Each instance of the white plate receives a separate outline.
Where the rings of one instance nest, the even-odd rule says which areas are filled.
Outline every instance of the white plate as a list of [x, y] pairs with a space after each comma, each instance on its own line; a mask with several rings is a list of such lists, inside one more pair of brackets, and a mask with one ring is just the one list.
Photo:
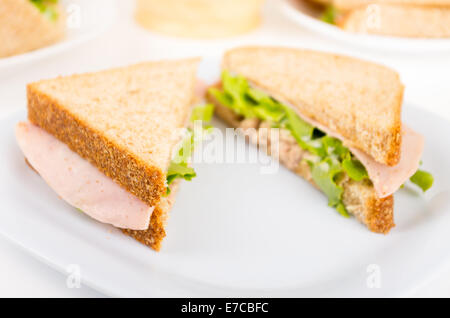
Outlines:
[[[395, 194], [396, 226], [388, 236], [371, 233], [354, 219], [345, 219], [327, 206], [326, 198], [305, 181], [281, 167], [276, 174], [261, 174], [261, 164], [194, 164], [199, 177], [190, 182], [183, 183], [169, 220], [168, 233], [160, 253], [156, 253], [111, 227], [97, 223], [60, 200], [44, 181], [25, 164], [23, 156], [16, 144], [13, 131], [15, 123], [26, 118], [25, 110], [0, 120], [0, 233], [56, 269], [65, 272], [71, 263], [79, 266], [84, 283], [108, 295], [115, 296], [359, 296], [398, 296], [410, 293], [435, 275], [448, 262], [450, 253], [446, 244], [450, 239], [450, 150], [446, 136], [450, 136], [450, 124], [438, 117], [412, 107], [404, 107], [405, 122], [424, 134], [427, 141], [423, 160], [425, 169], [431, 171], [437, 179], [434, 186], [425, 196], [408, 187]], [[200, 75], [210, 81], [217, 76], [211, 64], [203, 63]], [[373, 283], [381, 283], [381, 288], [368, 288]]]
[[307, 13], [305, 9], [299, 4], [299, 0], [285, 0], [282, 4], [281, 10], [292, 20], [298, 24], [308, 29], [333, 39], [353, 45], [374, 49], [414, 53], [431, 52], [441, 52], [444, 50], [450, 50], [450, 39], [415, 39], [383, 36], [356, 34], [339, 29], [339, 28], [321, 21]]
[[67, 12], [68, 17], [67, 26], [67, 36], [62, 41], [46, 47], [26, 53], [6, 58], [0, 58], [0, 69], [7, 68], [21, 64], [35, 61], [61, 52], [69, 50], [76, 46], [96, 37], [109, 28], [115, 20], [117, 13], [117, 7], [116, 0], [62, 0], [62, 4]]

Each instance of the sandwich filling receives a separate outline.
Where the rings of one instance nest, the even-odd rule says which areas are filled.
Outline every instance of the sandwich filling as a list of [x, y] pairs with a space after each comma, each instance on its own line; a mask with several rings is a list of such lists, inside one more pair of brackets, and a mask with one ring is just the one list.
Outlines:
[[[147, 230], [154, 207], [150, 207], [134, 195], [124, 189], [104, 174], [88, 161], [84, 159], [55, 137], [39, 127], [29, 122], [21, 122], [16, 127], [16, 136], [18, 143], [28, 162], [40, 175], [53, 190], [65, 201], [99, 222], [110, 224], [118, 228], [134, 230]], [[188, 135], [182, 143], [182, 147], [178, 151], [181, 159], [174, 158], [167, 172], [167, 183], [171, 184], [178, 178], [190, 180], [196, 175], [194, 170], [188, 166], [194, 145], [194, 141], [198, 141], [198, 136], [194, 136], [194, 130], [188, 128]], [[211, 117], [213, 112], [212, 105], [194, 107], [191, 121], [202, 120], [208, 121]]]
[[[249, 84], [247, 80], [240, 76], [232, 76], [225, 70], [222, 75], [222, 83], [221, 88], [211, 88], [208, 93], [220, 104], [231, 110], [242, 119], [242, 123], [254, 122], [249, 128], [280, 128], [280, 140], [286, 132], [294, 141], [297, 147], [291, 147], [290, 152], [285, 156], [291, 156], [292, 160], [287, 165], [308, 164], [312, 180], [328, 197], [329, 205], [336, 208], [341, 214], [348, 215], [342, 200], [343, 189], [338, 183], [344, 176], [356, 181], [361, 181], [365, 180], [373, 184], [378, 197], [382, 198], [390, 196], [409, 179], [425, 191], [432, 186], [433, 178], [428, 172], [418, 170], [423, 150], [424, 138], [407, 127], [403, 127], [402, 155], [399, 165], [391, 167], [378, 163], [365, 153], [355, 148], [346, 146], [343, 138], [320, 124], [300, 114], [291, 107], [273, 98], [264, 92]], [[286, 164], [286, 159], [280, 155], [280, 160]]]
[[[190, 162], [196, 143], [200, 142], [204, 134], [208, 132], [209, 126], [204, 127], [203, 124], [210, 121], [214, 113], [214, 106], [211, 104], [205, 104], [194, 108], [190, 119], [190, 123], [182, 140], [180, 147], [177, 147], [176, 151], [170, 164], [168, 169], [166, 182], [167, 184], [167, 194], [170, 194], [170, 186], [176, 179], [183, 179], [189, 181], [196, 177], [196, 173], [192, 167], [190, 167]], [[198, 122], [201, 125], [194, 129], [193, 125]]]
[[322, 13], [319, 18], [320, 18], [321, 21], [331, 24], [336, 25], [338, 20], [341, 18], [341, 14], [337, 8], [332, 5], [326, 5]]
[[16, 136], [21, 149], [29, 163], [55, 192], [66, 202], [82, 211], [94, 219], [100, 222], [114, 225], [115, 227], [139, 230], [144, 230], [148, 228], [150, 219], [153, 209], [124, 189], [90, 163], [71, 150], [67, 145], [37, 126], [29, 122], [21, 122], [16, 127]]

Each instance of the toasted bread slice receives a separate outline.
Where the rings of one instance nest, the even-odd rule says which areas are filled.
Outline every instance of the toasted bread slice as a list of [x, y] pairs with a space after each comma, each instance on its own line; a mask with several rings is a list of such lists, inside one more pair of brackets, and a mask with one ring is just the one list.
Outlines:
[[43, 14], [32, 4], [30, 0], [0, 0], [0, 37], [1, 41], [0, 50], [0, 58], [28, 52], [54, 43], [62, 39], [65, 32], [65, 17], [60, 6], [55, 6], [58, 13], [58, 18], [54, 21], [50, 19]]
[[130, 230], [126, 229], [122, 230], [123, 233], [128, 235], [143, 244], [157, 251], [161, 250], [161, 245], [162, 241], [166, 235], [166, 231], [165, 230], [169, 213], [175, 201], [176, 193], [178, 190], [180, 182], [177, 179], [171, 186], [171, 190], [170, 195], [161, 198], [160, 203], [155, 208], [153, 212], [150, 220], [150, 224], [148, 229], [144, 231]]
[[404, 88], [397, 73], [386, 67], [353, 58], [308, 50], [271, 47], [246, 47], [234, 49], [226, 53], [223, 62], [223, 69], [243, 76], [253, 85], [262, 89], [275, 98], [293, 107], [304, 116], [316, 121], [342, 137], [345, 144], [360, 149], [373, 157], [376, 161], [386, 165], [396, 165], [400, 158], [401, 134], [401, 108]]
[[165, 183], [167, 170], [172, 157], [172, 152], [180, 137], [178, 129], [184, 127], [190, 115], [195, 94], [196, 74], [199, 59], [189, 59], [177, 61], [151, 62], [89, 74], [76, 75], [37, 82], [28, 85], [28, 117], [30, 121], [56, 137], [78, 154], [89, 161], [106, 175], [150, 206], [157, 206], [166, 189]]
[[332, 0], [333, 5], [337, 8], [344, 11], [350, 10], [358, 8], [364, 7], [371, 4], [389, 4], [409, 6], [416, 6], [439, 7], [446, 7], [450, 6], [450, 0]]
[[[340, 179], [339, 184], [343, 189], [342, 200], [348, 212], [352, 214], [372, 232], [386, 234], [395, 226], [394, 221], [394, 199], [392, 195], [385, 198], [378, 198], [372, 184], [367, 180], [357, 182], [347, 177]], [[291, 145], [289, 153], [281, 150], [283, 141], [280, 138], [280, 144], [279, 161], [298, 175], [304, 178], [317, 188], [311, 176], [310, 168], [308, 164], [301, 161], [301, 157], [307, 156], [307, 151], [299, 150], [297, 151], [304, 153], [296, 158], [296, 164], [292, 164], [292, 159], [293, 147], [299, 147], [294, 139]], [[236, 115], [233, 111], [217, 102], [212, 96], [208, 96], [209, 100], [215, 104], [216, 108], [216, 115], [225, 121], [230, 126], [236, 128], [245, 128], [242, 118]], [[270, 155], [270, 147], [259, 144], [259, 138], [250, 138], [251, 141], [264, 148]]]
[[261, 6], [264, 0], [207, 0], [190, 0], [186, 1], [172, 0], [138, 0], [136, 3], [136, 21], [145, 28], [167, 35], [191, 38], [201, 38], [210, 39], [233, 36], [248, 32], [259, 26], [261, 22]]
[[343, 17], [339, 26], [349, 32], [372, 34], [403, 37], [438, 38], [450, 37], [450, 7], [443, 8], [433, 7], [405, 6], [399, 5], [377, 4], [379, 5], [365, 7], [351, 11]]

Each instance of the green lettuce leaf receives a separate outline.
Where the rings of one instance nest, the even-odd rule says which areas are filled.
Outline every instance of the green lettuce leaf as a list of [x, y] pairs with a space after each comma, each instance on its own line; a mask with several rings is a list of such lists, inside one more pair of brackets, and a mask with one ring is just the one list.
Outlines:
[[344, 217], [349, 218], [350, 216], [347, 210], [342, 202], [341, 202], [335, 207], [338, 212], [338, 213]]
[[433, 186], [434, 180], [433, 176], [429, 173], [425, 171], [419, 169], [409, 180], [418, 186], [425, 192]]
[[332, 5], [328, 5], [322, 14], [319, 19], [324, 22], [335, 25], [338, 15], [339, 14], [337, 9], [333, 6]]
[[252, 108], [256, 114], [257, 117], [263, 120], [270, 121], [276, 123], [281, 122], [284, 116], [285, 116], [285, 112], [282, 105], [281, 105], [271, 98], [266, 94], [256, 89], [252, 88], [248, 88], [246, 94], [246, 98], [253, 103]]
[[56, 9], [55, 10], [55, 6], [58, 2], [58, 0], [30, 0], [31, 2], [44, 16], [51, 21], [55, 21], [58, 19], [59, 15]]
[[237, 114], [237, 110], [233, 108], [233, 98], [224, 92], [219, 89], [212, 87], [213, 88], [209, 88], [208, 93], [214, 97], [220, 104], [230, 108], [236, 112]]
[[[190, 181], [196, 176], [195, 170], [189, 166], [189, 161], [193, 154], [196, 142], [198, 142], [201, 136], [196, 136], [195, 134], [198, 130], [188, 128], [185, 136], [181, 143], [180, 147], [171, 162], [168, 169], [166, 178], [167, 184], [167, 194], [170, 194], [170, 185], [178, 178]], [[196, 106], [193, 110], [189, 121], [194, 122], [200, 120], [203, 124], [210, 121], [214, 112], [214, 106], [210, 104]], [[208, 132], [208, 128], [202, 127], [200, 133], [203, 135]]]
[[305, 142], [310, 140], [313, 134], [314, 127], [310, 125], [304, 121], [297, 115], [295, 111], [290, 108], [286, 106], [284, 110], [286, 114], [286, 126], [290, 131], [293, 136], [301, 146], [303, 143], [303, 148], [308, 148], [308, 144]]
[[325, 152], [328, 156], [333, 157], [340, 160], [341, 161], [349, 157], [350, 153], [349, 149], [345, 147], [339, 139], [326, 135], [321, 138], [320, 139], [323, 145], [323, 148]]
[[178, 164], [173, 162], [171, 162], [167, 174], [167, 181], [168, 185], [172, 184], [174, 180], [178, 178], [182, 178], [189, 181], [196, 177], [196, 174], [193, 168], [187, 166], [187, 164], [183, 163]]
[[191, 117], [191, 122], [194, 122], [199, 120], [202, 121], [207, 122], [211, 121], [212, 117], [214, 113], [214, 105], [212, 104], [207, 104], [203, 105], [197, 106], [193, 109]]
[[366, 169], [359, 160], [352, 159], [351, 157], [350, 157], [343, 160], [342, 165], [343, 170], [345, 171], [350, 178], [356, 181], [360, 181], [366, 178], [368, 178], [368, 174]]
[[228, 96], [223, 99], [231, 99], [231, 104], [228, 106], [231, 108], [238, 114], [243, 116], [246, 118], [252, 118], [256, 117], [249, 102], [246, 97], [246, 94], [249, 88], [248, 82], [244, 78], [239, 76], [233, 77], [228, 72], [224, 71], [222, 75], [222, 84], [225, 94]]
[[327, 195], [329, 202], [329, 206], [335, 207], [341, 202], [341, 198], [343, 189], [337, 185], [336, 180], [338, 174], [342, 172], [342, 169], [338, 162], [334, 162], [330, 157], [318, 163], [309, 163], [311, 168], [311, 172], [312, 178], [318, 187]]

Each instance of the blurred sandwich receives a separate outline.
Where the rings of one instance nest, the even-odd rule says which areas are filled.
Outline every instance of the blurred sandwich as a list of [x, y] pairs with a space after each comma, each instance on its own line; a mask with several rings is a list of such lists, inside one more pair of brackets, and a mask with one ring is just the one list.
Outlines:
[[17, 141], [29, 164], [63, 200], [99, 222], [113, 225], [144, 244], [158, 251], [165, 234], [165, 226], [178, 184], [181, 179], [191, 180], [196, 173], [188, 164], [193, 145], [194, 130], [184, 128], [190, 125], [191, 114], [195, 109], [195, 119], [208, 119], [212, 114], [212, 109], [208, 106], [192, 108], [197, 99], [195, 91], [196, 87], [197, 58], [177, 61], [151, 62], [89, 74], [76, 75], [37, 82], [28, 85], [28, 121], [19, 123], [16, 128]]
[[347, 31], [356, 33], [403, 37], [428, 38], [441, 38], [450, 37], [450, 0], [337, 0], [308, 0], [308, 2], [319, 6], [321, 20], [328, 23], [334, 24]]
[[329, 4], [333, 4], [337, 9], [346, 11], [363, 7], [372, 4], [402, 5], [405, 6], [414, 6], [437, 7], [446, 7], [450, 6], [450, 0], [327, 0]]
[[[221, 83], [209, 89], [207, 98], [216, 105], [216, 113], [232, 127], [239, 128], [251, 141], [264, 149], [287, 167], [310, 182], [328, 197], [329, 205], [345, 216], [352, 214], [373, 232], [388, 233], [394, 225], [394, 193], [409, 179], [425, 190], [432, 186], [433, 176], [419, 169], [425, 138], [401, 122], [401, 108], [404, 89], [397, 73], [383, 66], [347, 57], [312, 51], [270, 47], [249, 47], [230, 50], [223, 59], [223, 73]], [[271, 128], [280, 128], [279, 151], [272, 154]]]
[[441, 38], [450, 37], [450, 7], [442, 7], [408, 6], [384, 4], [379, 4], [352, 10], [347, 14], [343, 18], [339, 25], [343, 29], [350, 32], [381, 35], [404, 37], [433, 38]]
[[28, 52], [34, 50], [50, 45], [57, 42], [63, 38], [65, 33], [65, 18], [62, 9], [57, 0], [0, 0], [0, 37], [1, 41], [0, 50], [0, 57], [7, 57]]

